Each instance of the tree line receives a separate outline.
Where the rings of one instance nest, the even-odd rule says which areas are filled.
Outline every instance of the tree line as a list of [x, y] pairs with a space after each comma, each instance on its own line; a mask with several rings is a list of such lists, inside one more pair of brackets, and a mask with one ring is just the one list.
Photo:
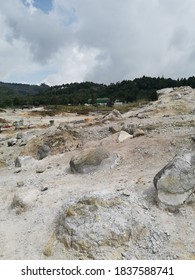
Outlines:
[[122, 82], [112, 83], [108, 85], [90, 82], [72, 83], [53, 86], [42, 84], [39, 86], [34, 85], [12, 84], [8, 84], [0, 83], [0, 107], [20, 107], [26, 105], [32, 106], [49, 105], [82, 105], [88, 103], [95, 105], [98, 98], [105, 98], [109, 99], [108, 105], [112, 106], [116, 100], [126, 103], [142, 100], [152, 101], [157, 100], [157, 95], [156, 91], [163, 88], [172, 87], [189, 86], [195, 89], [195, 77], [184, 78], [175, 80], [170, 78], [158, 77], [148, 77], [144, 76], [133, 80], [123, 80]]

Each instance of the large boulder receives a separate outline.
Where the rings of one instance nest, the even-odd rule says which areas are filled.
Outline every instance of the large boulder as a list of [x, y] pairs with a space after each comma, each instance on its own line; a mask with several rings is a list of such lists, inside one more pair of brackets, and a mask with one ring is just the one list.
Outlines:
[[117, 215], [117, 211], [122, 211], [123, 207], [121, 197], [112, 197], [104, 199], [95, 195], [94, 196], [84, 197], [80, 198], [79, 200], [65, 205], [59, 216], [57, 221], [56, 234], [57, 238], [63, 243], [67, 249], [73, 248], [79, 251], [85, 250], [86, 252], [90, 252], [93, 247], [96, 248], [100, 246], [109, 246], [118, 247], [124, 244], [130, 240], [130, 224], [127, 223], [128, 215]]
[[162, 88], [164, 89], [157, 90], [157, 94], [158, 98], [163, 95], [166, 95], [171, 93], [172, 91], [173, 93], [173, 88]]
[[191, 200], [195, 191], [195, 153], [184, 153], [186, 154], [176, 156], [162, 169], [158, 172], [154, 178], [154, 185], [157, 191], [157, 198], [159, 205], [165, 208], [170, 208], [176, 209], [183, 204]]
[[37, 158], [40, 160], [41, 160], [46, 157], [47, 157], [50, 151], [50, 147], [46, 144], [44, 144], [38, 148], [37, 154]]
[[[75, 256], [75, 259], [122, 259], [125, 253], [132, 255], [127, 259], [134, 259], [135, 255], [149, 257], [149, 259], [162, 257], [162, 252], [168, 241], [167, 235], [164, 231], [163, 226], [159, 221], [154, 221], [152, 215], [149, 214], [138, 200], [135, 201], [135, 196], [130, 192], [126, 190], [121, 190], [111, 193], [107, 191], [90, 193], [80, 197], [73, 197], [66, 201], [56, 218], [55, 223], [55, 238], [63, 244], [67, 252]], [[50, 239], [47, 244], [51, 244]]]
[[70, 164], [71, 171], [74, 173], [89, 173], [97, 170], [99, 165], [106, 159], [109, 158], [110, 153], [106, 150], [101, 147], [96, 147], [98, 148], [93, 148], [87, 149], [72, 157]]
[[33, 157], [29, 156], [18, 156], [15, 160], [15, 167], [20, 167], [18, 168], [22, 167], [26, 168], [27, 167], [32, 167], [36, 162], [36, 161]]

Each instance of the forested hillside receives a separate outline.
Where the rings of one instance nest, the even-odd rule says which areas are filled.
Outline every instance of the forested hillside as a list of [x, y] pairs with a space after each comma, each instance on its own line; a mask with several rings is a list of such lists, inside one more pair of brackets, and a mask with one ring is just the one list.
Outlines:
[[23, 105], [28, 103], [28, 104], [32, 102], [33, 98], [31, 100], [31, 96], [35, 96], [38, 94], [43, 93], [49, 86], [42, 84], [40, 86], [36, 85], [21, 84], [13, 83], [6, 83], [0, 82], [0, 107], [6, 107], [15, 106], [15, 107]]
[[133, 102], [139, 100], [157, 100], [156, 90], [163, 88], [170, 87], [190, 86], [195, 89], [195, 77], [174, 80], [170, 78], [165, 78], [161, 77], [156, 78], [143, 76], [142, 78], [137, 78], [132, 81], [130, 80], [126, 80], [108, 85], [90, 82], [74, 83], [58, 85], [50, 87], [44, 84], [39, 85], [10, 84], [4, 83], [0, 83], [0, 107], [17, 107], [25, 105], [33, 105], [37, 106], [42, 105], [68, 105], [66, 104], [76, 105], [88, 103], [92, 104], [96, 104], [98, 98], [108, 98], [109, 100], [108, 105], [112, 105], [116, 100], [126, 103]]

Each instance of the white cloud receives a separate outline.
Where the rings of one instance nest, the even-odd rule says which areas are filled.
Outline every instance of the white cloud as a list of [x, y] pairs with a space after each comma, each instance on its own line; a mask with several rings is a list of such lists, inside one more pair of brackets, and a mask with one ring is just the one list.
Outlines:
[[23, 0], [24, 2], [27, 6], [28, 7], [31, 14], [34, 14], [37, 10], [34, 5], [34, 2], [36, 1], [32, 0]]
[[[53, 0], [53, 8], [50, 12], [45, 13], [34, 6], [34, 0], [8, 0], [1, 2], [0, 19], [0, 27], [2, 31], [0, 41], [0, 58], [5, 66], [0, 68], [1, 80], [23, 81], [25, 73], [26, 82], [37, 82], [40, 73], [40, 82], [45, 81], [51, 84], [57, 84], [69, 82], [88, 80], [107, 83], [114, 82], [125, 79], [130, 79], [144, 75], [156, 76], [160, 75], [169, 76], [174, 78], [194, 75], [195, 41], [195, 28], [194, 24], [195, 8], [195, 0], [152, 0], [148, 1], [142, 0], [100, 0], [96, 1], [88, 0]], [[24, 6], [24, 1], [29, 5]], [[36, 81], [32, 79], [36, 76]]]
[[87, 47], [81, 48], [73, 45], [66, 49], [65, 50], [61, 49], [61, 51], [52, 59], [51, 64], [55, 65], [57, 61], [58, 68], [55, 73], [48, 75], [44, 82], [50, 85], [55, 84], [70, 83], [74, 81], [81, 82], [83, 81], [83, 77], [85, 77], [97, 64], [98, 63], [97, 58], [100, 53], [98, 49], [92, 48], [85, 48]]

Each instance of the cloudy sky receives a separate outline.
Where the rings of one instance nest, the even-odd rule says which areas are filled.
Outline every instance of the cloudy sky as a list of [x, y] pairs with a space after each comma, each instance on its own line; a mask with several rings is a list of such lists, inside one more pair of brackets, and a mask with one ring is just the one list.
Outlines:
[[187, 77], [195, 75], [195, 0], [89, 0], [0, 0], [0, 81], [36, 84], [44, 82], [51, 85], [74, 82], [90, 81], [108, 84], [126, 79], [133, 79], [144, 75], [156, 77], [161, 76], [175, 78]]

